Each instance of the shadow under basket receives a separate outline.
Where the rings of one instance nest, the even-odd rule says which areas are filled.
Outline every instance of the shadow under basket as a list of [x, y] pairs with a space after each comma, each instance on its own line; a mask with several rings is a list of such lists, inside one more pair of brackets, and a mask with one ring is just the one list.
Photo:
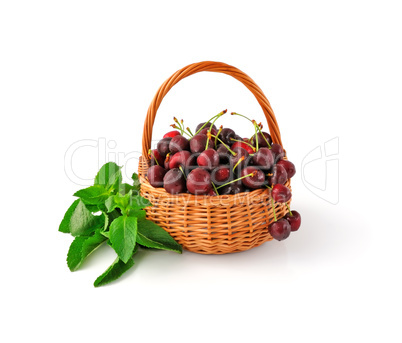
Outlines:
[[[141, 185], [141, 195], [152, 203], [152, 207], [146, 208], [147, 218], [151, 220], [166, 230], [186, 250], [203, 254], [223, 254], [244, 251], [260, 245], [273, 239], [268, 231], [269, 224], [274, 221], [274, 206], [277, 219], [282, 218], [287, 212], [286, 204], [282, 203], [272, 202], [269, 189], [260, 189], [250, 192], [241, 193], [234, 195], [212, 196], [197, 196], [185, 193], [176, 195], [172, 195], [166, 192], [164, 188], [155, 188], [151, 186], [146, 176], [150, 163], [148, 156], [148, 152], [151, 147], [152, 132], [157, 110], [168, 91], [178, 82], [184, 78], [201, 71], [208, 71], [224, 73], [234, 77], [241, 82], [253, 93], [260, 104], [266, 117], [273, 142], [282, 145], [279, 129], [273, 112], [267, 99], [261, 90], [252, 79], [235, 67], [219, 62], [200, 62], [188, 66], [178, 71], [162, 84], [150, 105], [144, 125], [142, 155], [139, 162], [139, 174]], [[289, 179], [285, 185], [291, 190]]]

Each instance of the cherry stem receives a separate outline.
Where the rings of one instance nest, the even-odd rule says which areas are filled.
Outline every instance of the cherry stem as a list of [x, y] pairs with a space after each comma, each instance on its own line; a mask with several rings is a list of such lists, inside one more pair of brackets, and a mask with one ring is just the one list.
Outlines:
[[251, 173], [242, 177], [241, 177], [237, 179], [224, 184], [216, 188], [219, 189], [230, 184], [241, 180], [245, 178], [254, 176], [256, 173], [257, 172], [252, 172], [254, 173]]
[[287, 202], [286, 204], [287, 208], [289, 212], [290, 216], [294, 216], [293, 215]]
[[[270, 150], [271, 148], [271, 146], [267, 140], [265, 136], [262, 132], [261, 130], [262, 128], [262, 124], [257, 124], [254, 120], [251, 120], [247, 117], [243, 115], [239, 114], [235, 112], [230, 113], [233, 115], [237, 115], [242, 117], [248, 120], [253, 123], [253, 124], [258, 131], [263, 137], [267, 144]], [[256, 132], [255, 139], [257, 140], [256, 144], [258, 144], [258, 139], [257, 134]], [[259, 126], [261, 125], [261, 127]], [[257, 150], [258, 152], [258, 149]]]
[[272, 187], [268, 186], [270, 185], [265, 185], [268, 189], [272, 190]]
[[[221, 125], [216, 136], [216, 137], [220, 137], [219, 136], [223, 129], [223, 126]], [[217, 141], [218, 141], [215, 137], [215, 151], [217, 148]]]
[[159, 163], [152, 151], [150, 148], [148, 153], [150, 157], [151, 155], [154, 159], [157, 165], [159, 166]]
[[185, 179], [186, 181], [187, 179], [187, 178], [182, 167], [183, 166], [179, 166], [179, 168], [183, 175]]
[[235, 172], [236, 167], [242, 162], [246, 159], [245, 158], [243, 155], [236, 164], [233, 169], [233, 172]]
[[252, 123], [253, 122], [255, 130], [256, 144], [256, 150], [258, 153], [259, 148], [258, 139], [258, 133], [257, 124], [253, 119]]
[[271, 201], [274, 217], [275, 223], [277, 220], [277, 218], [275, 208], [274, 199], [272, 198], [272, 194], [271, 197]]
[[228, 111], [226, 110], [223, 111], [214, 116], [199, 129], [196, 133], [197, 135], [202, 129], [206, 128], [204, 127], [213, 120], [215, 120], [214, 122], [220, 117], [226, 113]]
[[191, 136], [192, 138], [194, 136], [190, 128], [188, 126], [186, 129], [189, 133]]
[[255, 151], [255, 147], [251, 145], [251, 144], [241, 140], [233, 139], [235, 138], [230, 138], [231, 142], [232, 141], [243, 143], [247, 145], [253, 149], [253, 151]]
[[231, 150], [229, 146], [224, 143], [220, 138], [211, 134], [211, 137], [213, 137], [225, 146], [230, 153], [234, 156], [238, 155], [236, 154], [238, 153], [236, 153], [232, 150]]
[[218, 190], [213, 182], [211, 182], [212, 185], [217, 195], [219, 196], [219, 194]]
[[[223, 114], [227, 112], [227, 110], [225, 110], [223, 111], [216, 116], [216, 117], [211, 123], [210, 127], [208, 131], [209, 135], [212, 131], [213, 127], [215, 123]], [[209, 141], [211, 137], [212, 136], [208, 135], [207, 142], [206, 141], [206, 146], [205, 150], [209, 149], [208, 148]]]
[[[177, 122], [178, 126], [178, 127], [176, 126], [171, 126], [178, 129], [181, 131], [181, 135], [185, 134], [184, 133], [184, 129], [180, 122], [179, 121], [176, 117], [173, 118], [176, 124]], [[183, 123], [183, 120], [182, 121]]]
[[[271, 145], [270, 144], [266, 138], [264, 134], [263, 134], [261, 129], [259, 125], [257, 128], [259, 132], [267, 144], [269, 149], [271, 149]], [[257, 141], [258, 143], [258, 137], [256, 137]], [[262, 128], [262, 125], [261, 126]]]

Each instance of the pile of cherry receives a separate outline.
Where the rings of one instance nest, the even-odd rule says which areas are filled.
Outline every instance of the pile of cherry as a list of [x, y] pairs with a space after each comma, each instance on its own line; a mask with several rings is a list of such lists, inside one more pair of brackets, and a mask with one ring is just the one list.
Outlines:
[[[215, 123], [227, 111], [225, 110], [213, 117], [207, 122], [199, 124], [193, 134], [189, 127], [185, 128], [183, 120], [179, 121], [174, 117], [175, 124], [171, 125], [176, 130], [166, 133], [157, 145], [157, 149], [148, 151], [151, 165], [148, 171], [148, 181], [154, 187], [163, 187], [169, 194], [190, 193], [196, 195], [207, 195], [212, 196], [234, 194], [265, 188], [270, 189], [275, 221], [269, 225], [269, 231], [272, 237], [278, 240], [286, 239], [292, 231], [297, 231], [301, 224], [301, 215], [296, 211], [291, 211], [287, 203], [291, 197], [291, 192], [285, 185], [286, 181], [294, 176], [296, 172], [294, 164], [284, 159], [285, 155], [283, 148], [278, 144], [273, 143], [270, 134], [262, 131], [263, 126], [238, 113], [231, 114], [243, 117], [251, 122], [254, 127], [254, 135], [250, 138], [242, 138], [229, 128], [216, 128]], [[287, 204], [288, 212], [282, 219], [277, 220], [274, 205], [274, 201]]]

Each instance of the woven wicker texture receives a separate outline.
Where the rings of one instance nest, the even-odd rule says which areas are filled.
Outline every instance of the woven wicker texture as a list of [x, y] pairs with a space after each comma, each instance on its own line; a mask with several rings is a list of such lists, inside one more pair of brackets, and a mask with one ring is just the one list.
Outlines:
[[[260, 245], [272, 239], [268, 231], [268, 225], [275, 219], [269, 190], [260, 189], [253, 192], [213, 197], [209, 196], [196, 196], [188, 194], [171, 195], [162, 188], [155, 188], [150, 185], [146, 177], [149, 166], [148, 152], [151, 147], [152, 131], [157, 111], [164, 97], [175, 84], [186, 77], [202, 71], [219, 72], [232, 76], [241, 82], [253, 93], [260, 105], [265, 115], [273, 142], [282, 145], [280, 133], [276, 119], [269, 102], [261, 90], [251, 78], [235, 67], [219, 62], [208, 61], [192, 64], [176, 72], [161, 85], [150, 105], [144, 125], [142, 148], [143, 155], [140, 159], [139, 168], [140, 180], [142, 184], [141, 195], [151, 201], [153, 207], [147, 208], [147, 218], [155, 222], [167, 231], [187, 250], [198, 253], [207, 254], [222, 254], [243, 251]], [[274, 203], [276, 214], [278, 219], [284, 216], [287, 212], [285, 204]], [[286, 185], [290, 188], [290, 180]]]

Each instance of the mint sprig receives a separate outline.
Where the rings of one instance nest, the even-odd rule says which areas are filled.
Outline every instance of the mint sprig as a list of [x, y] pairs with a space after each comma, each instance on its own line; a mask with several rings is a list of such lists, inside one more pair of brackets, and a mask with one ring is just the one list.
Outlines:
[[122, 183], [121, 167], [110, 161], [101, 167], [95, 178], [94, 185], [78, 191], [73, 195], [78, 197], [68, 209], [59, 227], [60, 232], [71, 234], [75, 238], [71, 244], [67, 256], [67, 265], [72, 272], [79, 269], [87, 257], [106, 242], [110, 246], [115, 250], [117, 257], [110, 267], [100, 276], [96, 279], [94, 286], [99, 287], [117, 279], [134, 265], [133, 258], [139, 247], [167, 250], [182, 253], [182, 248], [166, 231], [156, 224], [146, 219], [145, 208], [152, 205], [148, 200], [140, 196], [140, 184], [138, 175], [134, 173], [132, 177], [133, 184]]

